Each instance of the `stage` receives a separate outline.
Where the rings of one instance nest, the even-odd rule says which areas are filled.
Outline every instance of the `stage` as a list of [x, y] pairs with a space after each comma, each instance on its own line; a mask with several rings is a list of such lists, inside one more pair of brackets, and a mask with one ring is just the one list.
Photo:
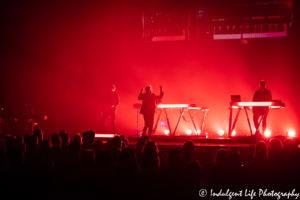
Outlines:
[[[158, 135], [154, 135], [149, 139], [155, 142], [158, 148], [160, 158], [168, 159], [168, 153], [173, 149], [179, 146], [183, 147], [184, 143], [187, 141], [191, 141], [194, 143], [195, 147], [193, 155], [198, 160], [203, 163], [208, 162], [212, 162], [214, 158], [216, 152], [220, 149], [224, 149], [226, 150], [230, 147], [235, 147], [239, 151], [243, 158], [243, 163], [249, 163], [252, 159], [254, 152], [255, 148], [255, 144], [259, 141], [264, 141], [268, 145], [271, 138], [275, 138], [279, 139], [283, 142], [287, 137], [281, 135], [274, 137], [258, 137], [252, 136], [225, 138], [226, 137], [214, 138], [206, 138], [202, 136], [170, 136]], [[138, 140], [141, 136], [133, 135], [135, 136], [128, 136], [129, 144], [129, 148], [134, 149], [136, 144]], [[101, 139], [105, 143], [115, 135], [111, 134], [96, 134], [95, 140]]]
[[[208, 138], [197, 136], [173, 136], [154, 135], [149, 139], [154, 141], [158, 147], [159, 153], [160, 158], [167, 159], [169, 151], [179, 146], [183, 147], [183, 146], [186, 141], [191, 141], [194, 143], [195, 147], [193, 155], [195, 159], [199, 160], [202, 163], [213, 162], [216, 153], [219, 149], [223, 149], [227, 150], [230, 147], [235, 147], [239, 152], [242, 156], [244, 165], [245, 164], [249, 163], [252, 159], [255, 148], [256, 142], [262, 140], [268, 143], [270, 138], [243, 137], [227, 138]], [[129, 143], [129, 147], [134, 149], [137, 140], [141, 137], [137, 136], [128, 136]]]
[[[254, 137], [256, 136], [248, 137], [218, 138], [208, 138], [197, 136], [173, 136], [153, 135], [150, 140], [154, 140], [158, 147], [159, 153], [160, 158], [167, 159], [169, 151], [179, 146], [183, 147], [183, 146], [186, 141], [191, 141], [194, 143], [195, 147], [193, 155], [195, 159], [199, 160], [200, 163], [208, 163], [213, 162], [216, 153], [219, 149], [223, 149], [227, 150], [230, 147], [235, 147], [239, 152], [242, 157], [242, 163], [246, 164], [250, 163], [253, 157], [255, 149], [255, 144], [259, 141], [264, 141], [268, 145], [271, 138], [276, 138], [282, 141], [287, 138], [285, 136], [267, 137]], [[128, 136], [129, 144], [130, 149], [131, 147], [133, 150], [137, 141], [140, 137], [138, 136]]]
[[[240, 136], [229, 138], [224, 137], [216, 138], [207, 138], [204, 136], [170, 136], [158, 135], [154, 135], [149, 139], [154, 141], [158, 145], [163, 145], [182, 146], [185, 142], [190, 140], [191, 141], [196, 145], [194, 146], [218, 146], [227, 147], [231, 146], [238, 147], [248, 147], [252, 145], [254, 145], [259, 141], [264, 141], [268, 144], [269, 140], [272, 138], [277, 138], [283, 141], [286, 137], [281, 135], [274, 137], [264, 137], [250, 136], [238, 137]], [[97, 133], [95, 134], [96, 140], [101, 139], [102, 141], [106, 141], [110, 139], [115, 136], [112, 134], [101, 134]], [[128, 136], [124, 135], [128, 138], [130, 146], [131, 145], [135, 145], [138, 140], [142, 136], [134, 135]]]
[[[186, 141], [190, 141], [194, 142], [195, 146], [230, 146], [243, 147], [250, 146], [256, 143], [257, 142], [257, 138], [248, 137], [228, 138], [206, 138], [202, 136], [168, 136], [158, 135], [154, 135], [149, 139], [155, 141], [157, 145], [174, 145], [179, 146], [183, 145]], [[130, 136], [128, 137], [130, 144], [135, 144], [140, 137], [141, 136]]]

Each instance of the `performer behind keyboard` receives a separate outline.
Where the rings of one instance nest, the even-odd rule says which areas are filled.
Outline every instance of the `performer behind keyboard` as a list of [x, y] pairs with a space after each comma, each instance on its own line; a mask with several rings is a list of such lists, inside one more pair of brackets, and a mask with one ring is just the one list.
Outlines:
[[[256, 130], [255, 135], [260, 134], [259, 131], [259, 118], [260, 116], [263, 117], [262, 124], [262, 133], [263, 135], [266, 130], [267, 126], [267, 118], [269, 110], [269, 107], [253, 107], [253, 119]], [[253, 102], [257, 102], [272, 101], [272, 98], [270, 90], [267, 90], [265, 81], [262, 80], [259, 85], [260, 87], [260, 89], [254, 93]]]
[[156, 105], [156, 99], [160, 99], [162, 98], [164, 94], [162, 90], [162, 86], [160, 86], [160, 95], [158, 96], [152, 93], [152, 86], [150, 85], [145, 88], [145, 93], [143, 93], [144, 89], [141, 89], [141, 92], [138, 97], [138, 100], [142, 100], [142, 104], [140, 112], [144, 117], [145, 125], [143, 129], [142, 135], [146, 135], [146, 132], [148, 128], [148, 136], [151, 136], [153, 129], [154, 117]]

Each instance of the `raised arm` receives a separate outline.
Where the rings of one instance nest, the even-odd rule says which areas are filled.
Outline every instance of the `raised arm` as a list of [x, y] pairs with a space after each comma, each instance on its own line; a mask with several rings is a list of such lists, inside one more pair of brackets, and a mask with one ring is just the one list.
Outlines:
[[162, 91], [162, 86], [160, 84], [160, 95], [159, 96], [155, 96], [156, 99], [160, 99], [163, 98], [164, 94], [163, 89]]
[[138, 100], [142, 100], [143, 88], [142, 88], [140, 93], [138, 97]]

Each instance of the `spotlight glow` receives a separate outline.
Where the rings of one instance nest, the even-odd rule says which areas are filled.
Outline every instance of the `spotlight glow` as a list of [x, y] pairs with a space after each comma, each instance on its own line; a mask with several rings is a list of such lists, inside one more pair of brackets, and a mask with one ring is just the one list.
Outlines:
[[97, 134], [99, 133], [95, 134], [95, 137], [98, 138], [112, 138], [116, 135], [112, 134]]
[[225, 132], [224, 130], [220, 130], [219, 133], [220, 136], [223, 136]]
[[241, 106], [271, 106], [272, 104], [272, 102], [238, 102], [238, 105]]
[[295, 137], [295, 131], [289, 131], [288, 134], [289, 137]]
[[169, 130], [165, 130], [164, 133], [166, 135], [168, 135], [170, 131]]
[[230, 136], [235, 136], [236, 132], [234, 129], [232, 132], [232, 135]]
[[200, 135], [201, 131], [202, 130], [197, 130], [198, 135]]
[[191, 135], [192, 131], [190, 130], [188, 130], [187, 133], [187, 135]]
[[159, 108], [185, 108], [189, 107], [189, 104], [160, 104], [156, 106]]
[[270, 137], [271, 136], [271, 132], [268, 130], [266, 130], [264, 134], [265, 137]]

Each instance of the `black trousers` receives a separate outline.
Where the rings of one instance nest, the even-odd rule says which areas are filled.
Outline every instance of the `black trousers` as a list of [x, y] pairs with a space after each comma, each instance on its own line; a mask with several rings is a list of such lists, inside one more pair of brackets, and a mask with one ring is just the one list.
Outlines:
[[146, 113], [142, 115], [144, 116], [144, 122], [145, 124], [143, 130], [142, 135], [146, 135], [147, 130], [148, 128], [148, 136], [151, 136], [153, 130], [154, 118], [154, 113]]
[[102, 115], [101, 128], [101, 133], [105, 133], [106, 129], [106, 128], [105, 124], [107, 119], [109, 118], [107, 117], [110, 117], [112, 126], [112, 134], [115, 134], [116, 132], [116, 110], [114, 109], [107, 109], [109, 110], [105, 110]]
[[262, 133], [263, 135], [266, 130], [267, 126], [267, 118], [269, 110], [270, 109], [266, 109], [265, 111], [258, 112], [254, 112], [253, 115], [253, 119], [256, 130], [257, 132], [259, 129], [259, 118], [260, 116], [263, 117], [262, 122]]

